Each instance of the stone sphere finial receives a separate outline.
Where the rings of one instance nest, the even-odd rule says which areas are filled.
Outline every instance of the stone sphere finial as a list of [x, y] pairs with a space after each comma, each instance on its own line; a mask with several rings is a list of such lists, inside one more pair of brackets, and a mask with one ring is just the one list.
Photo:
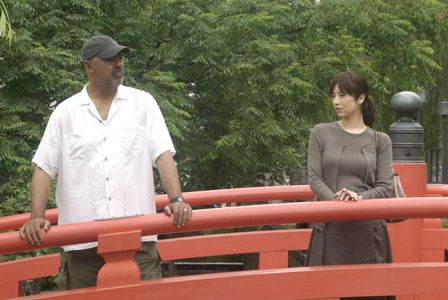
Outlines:
[[400, 117], [400, 121], [403, 118], [408, 119], [412, 119], [412, 115], [413, 116], [421, 109], [422, 105], [422, 101], [419, 95], [413, 92], [407, 91], [403, 91], [396, 94], [392, 97], [391, 103], [391, 107]]
[[407, 91], [403, 91], [394, 95], [391, 101], [391, 107], [399, 115], [399, 120], [390, 125], [389, 130], [389, 134], [392, 141], [393, 160], [396, 162], [425, 162], [423, 138], [423, 128], [414, 118], [422, 106], [422, 101], [419, 95], [415, 93]]

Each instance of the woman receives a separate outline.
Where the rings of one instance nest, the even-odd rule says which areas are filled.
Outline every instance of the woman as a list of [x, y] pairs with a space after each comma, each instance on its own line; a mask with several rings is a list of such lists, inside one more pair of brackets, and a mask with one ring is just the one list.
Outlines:
[[[308, 178], [311, 189], [319, 200], [359, 201], [371, 198], [388, 198], [392, 194], [393, 188], [392, 152], [390, 139], [386, 134], [374, 131], [375, 111], [374, 103], [368, 94], [368, 84], [366, 79], [360, 74], [353, 72], [344, 72], [335, 76], [331, 83], [329, 91], [332, 98], [332, 103], [339, 120], [335, 122], [318, 124], [312, 130], [310, 135], [308, 153]], [[390, 244], [385, 220], [356, 221], [319, 222], [314, 224], [306, 261], [307, 266], [347, 264], [386, 263], [392, 261]], [[340, 299], [396, 299], [391, 296], [380, 296], [379, 297], [345, 298]]]

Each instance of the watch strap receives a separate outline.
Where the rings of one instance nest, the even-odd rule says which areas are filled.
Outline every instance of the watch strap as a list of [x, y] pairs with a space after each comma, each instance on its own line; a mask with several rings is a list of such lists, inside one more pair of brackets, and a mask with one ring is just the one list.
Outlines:
[[183, 197], [181, 196], [176, 196], [170, 199], [170, 203], [172, 203], [185, 202]]

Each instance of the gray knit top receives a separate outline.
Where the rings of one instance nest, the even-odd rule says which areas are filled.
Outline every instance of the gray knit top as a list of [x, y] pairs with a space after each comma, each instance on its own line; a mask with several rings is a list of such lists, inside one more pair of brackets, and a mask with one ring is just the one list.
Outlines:
[[342, 129], [336, 121], [332, 123], [324, 123], [316, 125], [311, 131], [308, 148], [308, 180], [311, 188], [319, 200], [330, 200], [335, 198], [335, 193], [341, 189], [346, 188], [361, 194], [365, 198], [388, 198], [392, 195], [393, 187], [392, 152], [391, 141], [388, 135], [379, 132], [375, 139], [375, 131], [370, 128], [359, 134], [352, 134]]

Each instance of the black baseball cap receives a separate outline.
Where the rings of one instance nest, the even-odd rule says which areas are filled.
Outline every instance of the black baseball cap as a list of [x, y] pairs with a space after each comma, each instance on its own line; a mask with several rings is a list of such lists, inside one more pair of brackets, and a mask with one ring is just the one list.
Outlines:
[[101, 35], [92, 37], [85, 42], [82, 49], [81, 53], [82, 61], [89, 60], [96, 56], [106, 59], [114, 56], [121, 52], [128, 53], [130, 52], [130, 49], [126, 46], [119, 45], [115, 40], [108, 36], [104, 35]]

